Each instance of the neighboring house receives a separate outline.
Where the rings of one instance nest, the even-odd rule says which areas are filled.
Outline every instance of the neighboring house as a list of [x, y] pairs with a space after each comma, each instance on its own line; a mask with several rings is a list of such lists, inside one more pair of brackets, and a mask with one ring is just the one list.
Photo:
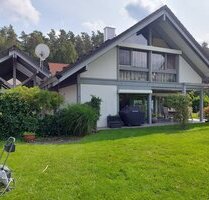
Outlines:
[[44, 82], [50, 77], [50, 73], [48, 69], [44, 66], [40, 67], [40, 63], [39, 61], [32, 58], [24, 52], [14, 46], [4, 51], [0, 52], [0, 87], [3, 88], [10, 88], [15, 87], [19, 85], [24, 85], [29, 87], [33, 86], [40, 85]]
[[102, 98], [101, 112], [101, 116], [97, 127], [104, 127], [107, 125], [106, 121], [107, 115], [116, 115], [123, 106], [127, 105], [139, 105], [147, 114], [148, 123], [152, 123], [152, 113], [158, 114], [160, 111], [163, 97], [174, 92], [186, 92], [194, 89], [200, 91], [201, 100], [200, 119], [203, 120], [203, 89], [209, 86], [203, 82], [209, 75], [209, 61], [207, 57], [200, 46], [167, 6], [164, 6], [122, 33], [115, 37], [114, 28], [105, 27], [105, 37], [106, 41], [99, 47], [83, 58], [79, 60], [72, 66], [62, 71], [57, 78], [53, 78], [44, 86], [56, 89], [65, 96], [66, 103], [82, 103], [90, 100], [92, 94]]
[[24, 52], [17, 48], [17, 47], [14, 46], [4, 51], [0, 52], [0, 86], [4, 88], [12, 88], [16, 86], [23, 85], [30, 87], [33, 86], [38, 86], [42, 87], [42, 83], [43, 84], [47, 81], [49, 77], [55, 76], [56, 74], [57, 73], [61, 71], [67, 67], [69, 67], [69, 64], [57, 63], [50, 63], [43, 62], [40, 67], [40, 63], [39, 58], [35, 59], [28, 55]]
[[55, 63], [49, 62], [48, 64], [49, 68], [49, 72], [50, 71], [52, 76], [56, 75], [56, 73], [61, 72], [64, 68], [69, 67], [69, 64], [59, 63]]

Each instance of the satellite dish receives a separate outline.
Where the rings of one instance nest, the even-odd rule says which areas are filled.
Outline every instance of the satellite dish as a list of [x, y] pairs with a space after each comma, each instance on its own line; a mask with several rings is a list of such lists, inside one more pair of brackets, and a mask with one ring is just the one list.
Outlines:
[[36, 56], [40, 58], [40, 61], [43, 61], [49, 56], [50, 50], [48, 46], [44, 44], [38, 44], [35, 49], [35, 54], [38, 55]]

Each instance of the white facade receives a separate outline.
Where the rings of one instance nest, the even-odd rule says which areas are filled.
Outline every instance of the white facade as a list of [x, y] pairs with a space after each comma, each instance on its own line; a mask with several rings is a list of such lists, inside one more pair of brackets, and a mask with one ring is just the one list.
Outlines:
[[179, 82], [186, 83], [202, 83], [202, 79], [198, 74], [198, 73], [194, 71], [190, 65], [186, 62], [182, 56], [180, 56], [179, 63]]
[[59, 95], [60, 93], [63, 97], [64, 95], [64, 103], [67, 104], [73, 104], [77, 103], [77, 85], [75, 84], [70, 86], [64, 87], [59, 89]]
[[91, 100], [91, 95], [96, 95], [94, 96], [99, 97], [102, 99], [101, 108], [101, 116], [97, 124], [98, 127], [106, 127], [107, 125], [107, 116], [110, 115], [116, 115], [117, 113], [117, 86], [113, 86], [95, 85], [81, 84], [81, 103], [84, 103]]
[[81, 73], [81, 77], [90, 78], [109, 79], [117, 79], [117, 50], [118, 49], [114, 48], [112, 49], [97, 59], [89, 64], [88, 63], [87, 70], [87, 71], [83, 73]]

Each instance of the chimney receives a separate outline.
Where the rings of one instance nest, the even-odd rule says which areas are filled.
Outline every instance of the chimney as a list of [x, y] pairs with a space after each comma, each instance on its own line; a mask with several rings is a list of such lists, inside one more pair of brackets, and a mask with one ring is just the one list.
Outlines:
[[105, 27], [104, 30], [104, 41], [106, 41], [115, 37], [115, 28], [109, 27]]

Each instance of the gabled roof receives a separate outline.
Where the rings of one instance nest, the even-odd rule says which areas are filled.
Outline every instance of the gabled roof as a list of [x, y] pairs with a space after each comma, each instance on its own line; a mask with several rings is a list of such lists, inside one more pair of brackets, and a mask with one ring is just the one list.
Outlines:
[[190, 47], [191, 47], [207, 66], [209, 69], [209, 62], [208, 55], [205, 53], [200, 45], [193, 37], [183, 25], [177, 18], [169, 8], [165, 5], [154, 12], [128, 29], [117, 36], [110, 40], [108, 40], [103, 43], [97, 48], [92, 51], [88, 54], [76, 61], [76, 63], [68, 68], [64, 69], [63, 71], [59, 73], [60, 78], [59, 81], [53, 82], [53, 86], [61, 82], [70, 76], [83, 68], [87, 65], [92, 61], [102, 55], [109, 50], [114, 47], [118, 45], [119, 43], [133, 34], [138, 32], [156, 20], [163, 16], [168, 18], [168, 19], [172, 21], [173, 24], [181, 30], [182, 37], [187, 41]]
[[39, 71], [40, 76], [49, 77], [50, 75], [49, 71], [46, 66], [43, 66], [43, 68], [40, 68], [40, 64], [39, 61], [33, 58], [17, 47], [15, 46], [13, 46], [5, 50], [0, 52], [0, 65], [7, 60], [11, 59], [13, 56], [14, 55], [18, 57], [22, 60], [22, 62], [26, 63], [32, 67], [35, 70]]
[[56, 75], [56, 73], [63, 71], [64, 68], [66, 67], [70, 67], [70, 65], [69, 64], [59, 63], [54, 63], [50, 62], [48, 63], [49, 67], [49, 70], [52, 75]]

